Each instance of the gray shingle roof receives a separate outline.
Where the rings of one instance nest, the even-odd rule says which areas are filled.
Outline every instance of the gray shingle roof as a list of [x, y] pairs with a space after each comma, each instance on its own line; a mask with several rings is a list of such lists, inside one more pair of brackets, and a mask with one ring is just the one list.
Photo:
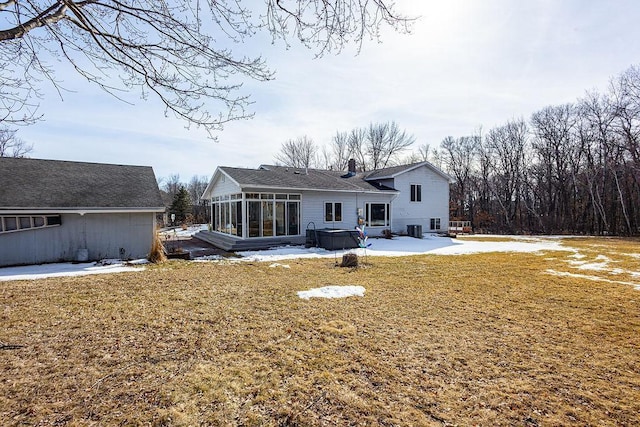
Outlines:
[[418, 163], [414, 163], [412, 164], [395, 166], [371, 171], [366, 174], [366, 179], [387, 178], [393, 176], [400, 172], [407, 170], [422, 164], [423, 162]]
[[314, 169], [304, 169], [280, 166], [265, 165], [258, 169], [252, 169], [225, 167], [218, 168], [243, 187], [260, 187], [280, 189], [339, 191], [357, 192], [361, 191], [378, 192], [394, 192], [393, 188], [381, 186], [374, 182], [365, 181], [362, 174], [344, 178], [345, 172]]
[[430, 163], [425, 161], [421, 162], [404, 165], [395, 166], [382, 169], [375, 170], [365, 173], [364, 179], [369, 180], [381, 179], [390, 178], [394, 177], [399, 174], [422, 166], [426, 166], [434, 172], [451, 181], [451, 177]]
[[0, 158], [0, 210], [9, 208], [44, 209], [56, 208], [69, 209], [85, 208], [90, 209], [141, 209], [153, 211], [163, 210], [163, 204], [154, 173], [151, 167], [34, 159], [22, 158]]

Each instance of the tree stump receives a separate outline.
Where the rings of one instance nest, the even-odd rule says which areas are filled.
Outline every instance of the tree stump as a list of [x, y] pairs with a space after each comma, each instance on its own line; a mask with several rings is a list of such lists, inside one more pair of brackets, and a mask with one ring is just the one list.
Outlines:
[[358, 267], [358, 258], [357, 254], [353, 253], [348, 253], [343, 255], [342, 259], [342, 263], [339, 265], [342, 267]]

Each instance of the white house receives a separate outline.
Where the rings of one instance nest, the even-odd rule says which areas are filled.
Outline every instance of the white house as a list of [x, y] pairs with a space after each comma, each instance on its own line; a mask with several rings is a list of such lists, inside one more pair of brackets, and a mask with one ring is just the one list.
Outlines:
[[163, 212], [164, 208], [154, 173], [151, 167], [15, 158], [0, 158], [0, 257], [0, 266], [111, 258], [125, 259], [146, 257], [150, 251], [155, 234], [155, 212]]
[[283, 244], [301, 244], [305, 242], [308, 230], [329, 229], [353, 230], [357, 225], [364, 225], [371, 236], [380, 235], [385, 229], [397, 233], [406, 233], [408, 224], [420, 226], [424, 232], [446, 232], [449, 219], [449, 185], [451, 178], [428, 162], [424, 162], [365, 172], [356, 172], [355, 161], [350, 161], [348, 172], [264, 165], [256, 169], [218, 167], [201, 198], [211, 200], [211, 232], [201, 232], [196, 236], [226, 250], [254, 249]]

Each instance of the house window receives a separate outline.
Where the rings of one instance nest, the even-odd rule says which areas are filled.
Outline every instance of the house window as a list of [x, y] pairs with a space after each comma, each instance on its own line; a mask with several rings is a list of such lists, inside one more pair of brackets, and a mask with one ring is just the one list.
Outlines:
[[0, 233], [20, 231], [58, 226], [61, 225], [61, 215], [31, 215], [29, 216], [0, 216]]
[[410, 197], [411, 202], [421, 202], [421, 185], [419, 184], [411, 184]]
[[325, 202], [325, 222], [342, 222], [342, 202]]
[[[300, 202], [301, 198], [300, 194], [272, 193], [245, 193], [245, 202], [247, 229], [244, 236], [249, 238], [294, 235], [300, 235]], [[217, 231], [238, 236], [243, 236], [242, 209], [242, 195], [238, 194], [236, 198], [231, 197], [229, 217], [233, 227], [222, 227]], [[218, 203], [218, 209], [223, 211], [222, 205], [229, 202]]]
[[441, 219], [439, 218], [431, 218], [430, 221], [430, 230], [440, 230], [441, 224]]
[[365, 222], [367, 226], [377, 226], [390, 227], [390, 205], [387, 203], [365, 203]]

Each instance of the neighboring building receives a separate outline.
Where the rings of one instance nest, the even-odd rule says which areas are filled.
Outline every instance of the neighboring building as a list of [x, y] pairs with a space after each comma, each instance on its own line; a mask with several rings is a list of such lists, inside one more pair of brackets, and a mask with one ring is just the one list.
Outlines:
[[154, 173], [151, 167], [18, 158], [0, 158], [0, 266], [46, 263], [50, 262], [96, 260], [108, 258], [132, 259], [146, 257], [150, 251], [155, 234], [155, 218], [157, 212], [163, 212], [164, 208]]
[[306, 230], [327, 228], [351, 230], [364, 223], [370, 236], [379, 235], [386, 229], [396, 233], [407, 233], [407, 225], [419, 225], [424, 232], [447, 232], [449, 217], [449, 185], [451, 178], [428, 162], [424, 162], [366, 172], [356, 172], [355, 161], [350, 161], [348, 172], [296, 168], [279, 166], [261, 166], [257, 169], [218, 167], [201, 198], [211, 201], [211, 232], [202, 232], [197, 236], [227, 250], [254, 249], [282, 244], [301, 244], [305, 242]]

